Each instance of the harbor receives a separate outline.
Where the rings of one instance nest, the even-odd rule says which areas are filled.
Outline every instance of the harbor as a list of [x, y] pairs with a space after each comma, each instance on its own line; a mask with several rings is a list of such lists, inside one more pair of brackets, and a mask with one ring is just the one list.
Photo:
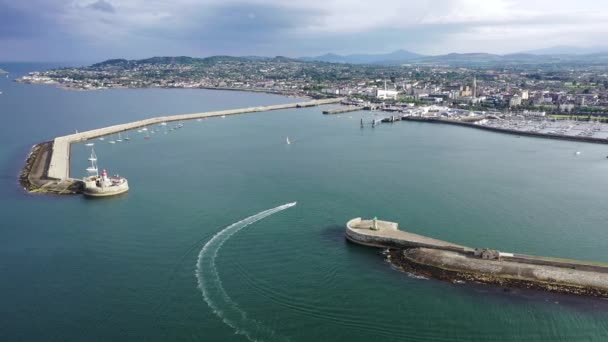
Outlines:
[[[295, 341], [322, 339], [325, 332], [338, 334], [335, 339], [354, 341], [381, 339], [388, 341], [428, 340], [465, 341], [514, 334], [503, 341], [569, 341], [578, 336], [601, 342], [608, 327], [608, 302], [593, 297], [565, 295], [480, 284], [429, 280], [399, 271], [385, 261], [381, 250], [344, 241], [344, 222], [353, 217], [376, 215], [381, 219], [398, 223], [402, 230], [466, 246], [494, 246], [506, 251], [608, 262], [604, 246], [608, 233], [605, 228], [606, 145], [579, 146], [582, 156], [572, 157], [576, 144], [565, 141], [539, 141], [440, 124], [383, 123], [374, 130], [368, 124], [392, 113], [360, 112], [325, 116], [320, 112], [335, 105], [184, 122], [184, 127], [164, 135], [162, 126], [148, 126], [150, 140], [136, 130], [127, 132], [131, 141], [109, 144], [119, 133], [71, 145], [70, 178], [84, 178], [92, 146], [99, 159], [99, 170], [129, 178], [129, 193], [106, 200], [89, 199], [83, 195], [41, 195], [24, 191], [16, 179], [33, 144], [67, 134], [174, 113], [195, 113], [306, 100], [239, 92], [151, 89], [80, 92], [12, 83], [2, 89], [15, 124], [5, 127], [3, 169], [4, 232], [1, 251], [6, 262], [3, 301], [6, 312], [4, 335], [10, 340], [43, 340], [50, 335], [62, 340], [86, 340], [93, 334], [104, 340], [120, 340], [127, 332], [133, 340], [201, 339], [247, 341], [222, 325], [201, 296], [194, 273], [199, 249], [216, 234], [241, 219], [295, 200], [298, 205], [244, 228], [224, 244], [215, 262], [224, 290], [248, 315]], [[217, 306], [241, 327], [246, 326], [229, 305]], [[444, 332], [439, 328], [446, 322], [463, 330]], [[24, 87], [31, 102], [17, 94]], [[361, 116], [366, 128], [359, 129]], [[42, 322], [32, 328], [30, 322]]]
[[299, 108], [304, 108], [339, 103], [342, 99], [326, 99], [295, 103], [265, 106], [261, 106], [227, 110], [157, 117], [85, 131], [63, 136], [57, 137], [51, 141], [34, 145], [20, 174], [20, 182], [23, 188], [30, 192], [57, 194], [74, 194], [81, 193], [85, 186], [81, 180], [70, 177], [70, 157], [72, 144], [136, 129], [144, 129], [148, 126], [198, 119], [217, 117], [224, 117], [234, 115]]
[[561, 293], [608, 298], [608, 264], [556, 258], [542, 257], [506, 252], [485, 248], [471, 248], [423, 236], [400, 230], [397, 223], [374, 219], [370, 220], [356, 218], [347, 222], [345, 235], [349, 241], [366, 246], [388, 249], [385, 254], [389, 262], [402, 271], [409, 272], [422, 276], [431, 277], [452, 282], [470, 281], [508, 287], [526, 288]]

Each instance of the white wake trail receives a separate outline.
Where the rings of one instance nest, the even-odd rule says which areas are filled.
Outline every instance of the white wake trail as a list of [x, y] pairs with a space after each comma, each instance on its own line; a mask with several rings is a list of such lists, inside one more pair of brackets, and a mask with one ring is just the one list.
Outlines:
[[228, 295], [225, 291], [218, 273], [215, 262], [218, 252], [224, 243], [233, 235], [245, 227], [271, 215], [292, 207], [296, 205], [296, 201], [271, 209], [262, 212], [244, 219], [229, 226], [214, 235], [203, 247], [199, 253], [196, 268], [196, 275], [198, 282], [198, 286], [202, 293], [205, 301], [217, 316], [222, 319], [225, 324], [235, 329], [235, 333], [246, 336], [250, 341], [275, 340], [286, 341], [286, 338], [276, 335], [274, 331], [264, 326], [259, 322], [247, 317], [247, 315]]

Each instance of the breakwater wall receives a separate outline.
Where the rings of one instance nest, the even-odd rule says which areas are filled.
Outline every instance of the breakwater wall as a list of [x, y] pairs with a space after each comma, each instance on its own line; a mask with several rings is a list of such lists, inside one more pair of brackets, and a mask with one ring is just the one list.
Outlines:
[[156, 117], [87, 131], [58, 137], [50, 141], [33, 145], [30, 153], [26, 159], [25, 164], [19, 176], [19, 182], [27, 192], [57, 194], [76, 194], [82, 191], [83, 184], [80, 180], [70, 178], [70, 162], [71, 144], [93, 139], [99, 137], [166, 122], [180, 121], [252, 113], [295, 108], [303, 108], [331, 104], [340, 103], [341, 98], [308, 101], [304, 102], [226, 110]]
[[530, 132], [522, 131], [479, 125], [472, 123], [453, 120], [449, 120], [434, 118], [410, 117], [403, 117], [402, 121], [408, 121], [438, 123], [454, 125], [472, 128], [501, 133], [508, 134], [540, 138], [571, 141], [601, 144], [608, 144], [608, 139], [595, 138], [591, 137], [568, 136], [564, 135], [542, 133], [536, 132]]
[[390, 253], [388, 258], [391, 264], [404, 271], [451, 282], [456, 281], [463, 281], [478, 282], [506, 287], [523, 288], [570, 294], [608, 298], [608, 274], [591, 270], [570, 269], [549, 265], [540, 265], [504, 260], [484, 260], [460, 253], [434, 249], [415, 248], [404, 250], [394, 250]]
[[237, 109], [188, 114], [165, 116], [151, 118], [87, 131], [54, 138], [52, 152], [48, 169], [46, 176], [51, 179], [65, 180], [70, 178], [69, 169], [69, 165], [71, 144], [88, 140], [107, 135], [114, 134], [151, 125], [156, 125], [164, 122], [183, 121], [195, 119], [235, 115], [295, 108], [301, 108], [338, 103], [343, 99], [339, 98], [332, 99], [314, 100], [305, 102], [265, 106], [252, 107]]
[[346, 238], [351, 242], [371, 247], [386, 248], [391, 250], [387, 257], [388, 261], [402, 270], [449, 281], [459, 280], [472, 281], [505, 286], [539, 289], [563, 293], [604, 297], [608, 297], [608, 264], [507, 253], [484, 249], [476, 249], [399, 230], [397, 223], [356, 218], [346, 222]]

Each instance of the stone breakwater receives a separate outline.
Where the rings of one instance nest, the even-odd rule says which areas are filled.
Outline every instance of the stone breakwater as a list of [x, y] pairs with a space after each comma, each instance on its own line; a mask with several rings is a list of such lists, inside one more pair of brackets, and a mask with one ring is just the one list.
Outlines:
[[33, 146], [30, 153], [27, 158], [19, 177], [19, 181], [22, 187], [27, 191], [31, 193], [43, 193], [63, 195], [76, 194], [81, 192], [83, 184], [81, 181], [72, 179], [66, 180], [59, 180], [49, 179], [47, 176], [48, 169], [53, 143], [52, 141], [48, 141]]
[[608, 264], [506, 253], [485, 249], [474, 249], [399, 230], [396, 223], [382, 221], [364, 220], [357, 218], [347, 222], [346, 236], [349, 241], [367, 246], [385, 248], [390, 250], [387, 256], [388, 261], [399, 269], [407, 272], [448, 281], [464, 281], [484, 283], [508, 287], [528, 288], [561, 293], [592, 296], [608, 298]]
[[160, 124], [164, 122], [183, 121], [202, 118], [207, 118], [287, 109], [311, 107], [322, 105], [340, 103], [341, 97], [333, 99], [314, 100], [305, 102], [266, 106], [250, 107], [246, 108], [198, 113], [156, 117], [87, 131], [58, 137], [52, 141], [34, 145], [30, 154], [20, 175], [20, 181], [25, 190], [32, 192], [37, 192], [66, 194], [79, 193], [82, 186], [82, 181], [70, 178], [70, 160], [71, 144], [81, 142], [108, 135], [148, 126]]
[[505, 287], [523, 288], [570, 294], [608, 298], [608, 274], [602, 272], [588, 271], [544, 265], [534, 265], [517, 262], [484, 260], [460, 253], [431, 249], [415, 248], [403, 250], [392, 250], [387, 257], [388, 261], [402, 271], [451, 282], [460, 281], [483, 283]]

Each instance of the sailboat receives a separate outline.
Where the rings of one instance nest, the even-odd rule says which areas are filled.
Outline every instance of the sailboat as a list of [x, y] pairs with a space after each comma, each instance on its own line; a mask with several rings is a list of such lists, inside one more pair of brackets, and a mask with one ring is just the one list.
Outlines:
[[116, 142], [122, 142], [123, 140], [121, 136], [121, 133], [118, 133], [118, 140], [117, 138]]
[[290, 145], [291, 143], [289, 139], [289, 137], [287, 137], [286, 140], [286, 144]]
[[124, 139], [125, 141], [129, 141], [130, 139], [129, 134], [128, 136], [128, 132], [127, 131], [126, 136]]
[[94, 146], [94, 143], [92, 142], [88, 143], [86, 143], [85, 146], [89, 147]]
[[114, 140], [110, 140], [109, 142], [110, 144], [114, 144], [117, 142]]
[[151, 139], [151, 138], [148, 131], [146, 129], [146, 132], [144, 138], [145, 139], [147, 139], [145, 140]]
[[98, 176], [97, 159], [97, 157], [94, 151], [94, 149], [91, 149], [91, 154], [89, 158], [88, 159], [91, 163], [91, 164], [86, 170], [90, 175], [88, 176]]

